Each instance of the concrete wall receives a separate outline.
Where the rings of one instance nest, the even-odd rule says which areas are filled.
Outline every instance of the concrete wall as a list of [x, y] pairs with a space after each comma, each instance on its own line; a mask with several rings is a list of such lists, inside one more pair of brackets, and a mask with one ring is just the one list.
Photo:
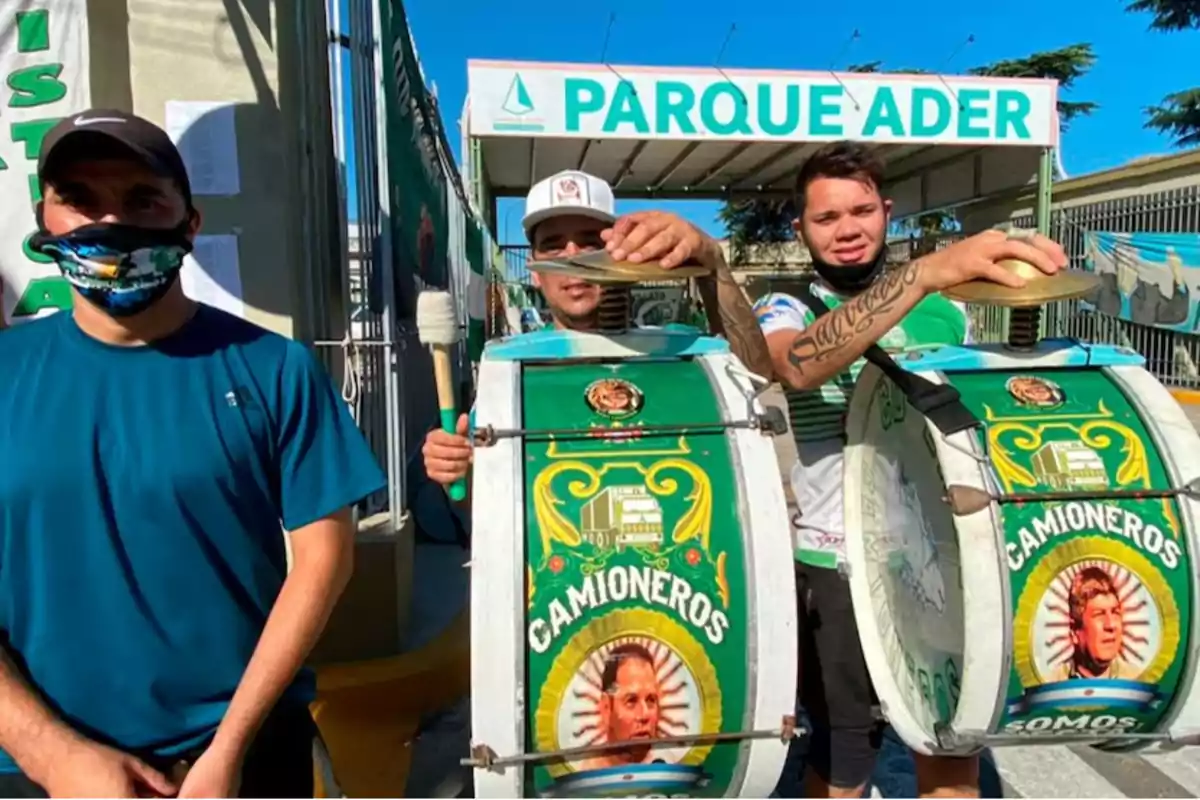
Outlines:
[[[202, 233], [238, 235], [240, 271], [247, 318], [268, 329], [304, 341], [339, 341], [344, 334], [348, 288], [342, 267], [344, 229], [338, 206], [336, 162], [330, 113], [327, 32], [323, 2], [284, 0], [88, 0], [93, 106], [129, 109], [165, 127], [167, 101], [212, 101], [234, 104], [241, 193], [232, 197], [196, 196], [196, 204], [203, 216]], [[407, 625], [411, 588], [411, 531], [381, 530], [377, 524], [361, 537], [356, 575], [316, 655], [317, 660], [341, 661], [399, 653]], [[344, 366], [339, 348], [318, 348], [333, 378], [340, 383]]]

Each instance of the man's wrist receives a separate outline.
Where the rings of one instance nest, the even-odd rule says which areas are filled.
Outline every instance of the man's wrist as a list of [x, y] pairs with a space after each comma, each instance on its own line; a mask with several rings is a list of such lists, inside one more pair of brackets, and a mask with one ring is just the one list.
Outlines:
[[88, 741], [68, 726], [55, 722], [47, 726], [32, 738], [21, 751], [10, 754], [23, 773], [40, 786], [46, 786], [56, 769], [60, 769], [72, 760], [74, 752], [80, 747], [86, 745]]

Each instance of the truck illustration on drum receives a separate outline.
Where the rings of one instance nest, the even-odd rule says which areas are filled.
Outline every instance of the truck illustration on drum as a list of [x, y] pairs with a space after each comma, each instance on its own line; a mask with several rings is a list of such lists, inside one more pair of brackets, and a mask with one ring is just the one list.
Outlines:
[[1103, 460], [1095, 451], [1079, 440], [1071, 441], [1055, 441], [1047, 443], [1032, 456], [1031, 463], [1035, 475], [1042, 484], [1056, 491], [1092, 491], [1108, 489], [1109, 479]]
[[663, 517], [661, 505], [643, 486], [632, 485], [608, 486], [586, 503], [581, 509], [581, 535], [584, 540], [597, 547], [623, 549], [628, 546], [657, 547], [663, 542]]

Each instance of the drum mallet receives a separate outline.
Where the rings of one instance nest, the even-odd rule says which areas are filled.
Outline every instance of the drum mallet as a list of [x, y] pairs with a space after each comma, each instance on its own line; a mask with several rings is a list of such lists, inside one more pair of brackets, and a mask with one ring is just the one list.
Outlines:
[[[430, 347], [433, 362], [442, 429], [450, 433], [456, 432], [458, 414], [456, 407], [450, 351], [459, 338], [459, 325], [452, 294], [444, 291], [424, 291], [419, 294], [416, 312], [419, 341]], [[466, 479], [460, 479], [449, 487], [448, 492], [451, 499], [457, 501], [466, 499]]]

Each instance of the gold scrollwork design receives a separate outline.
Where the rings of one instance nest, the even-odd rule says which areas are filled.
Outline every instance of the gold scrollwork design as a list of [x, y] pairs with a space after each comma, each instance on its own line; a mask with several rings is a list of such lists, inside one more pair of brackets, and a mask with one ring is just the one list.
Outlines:
[[1107, 419], [1094, 419], [1077, 426], [1069, 422], [1059, 421], [1042, 423], [1035, 426], [1013, 421], [994, 422], [988, 429], [988, 439], [994, 467], [1006, 491], [1011, 492], [1015, 486], [1036, 487], [1039, 481], [1030, 471], [1016, 462], [1013, 450], [1005, 446], [1005, 441], [1017, 450], [1027, 453], [1035, 451], [1043, 445], [1045, 431], [1052, 429], [1066, 429], [1076, 433], [1087, 446], [1104, 451], [1113, 445], [1112, 433], [1121, 438], [1121, 451], [1125, 456], [1116, 473], [1116, 484], [1125, 487], [1136, 483], [1147, 489], [1151, 485], [1149, 461], [1144, 442], [1133, 430], [1124, 424]]
[[678, 458], [666, 458], [655, 462], [648, 467], [633, 461], [613, 461], [598, 468], [579, 460], [564, 460], [551, 463], [534, 478], [532, 490], [535, 517], [541, 540], [543, 561], [549, 557], [552, 541], [572, 549], [583, 543], [579, 529], [558, 510], [565, 503], [553, 491], [552, 482], [565, 473], [581, 473], [582, 479], [571, 480], [566, 488], [575, 499], [586, 500], [601, 490], [603, 477], [612, 469], [633, 469], [641, 474], [649, 491], [661, 497], [674, 496], [679, 490], [679, 480], [662, 474], [669, 470], [678, 470], [691, 478], [692, 486], [685, 500], [690, 504], [673, 528], [672, 541], [676, 545], [695, 539], [705, 553], [709, 553], [713, 507], [713, 496], [711, 480], [705, 471], [693, 462]]
[[645, 470], [645, 485], [649, 491], [659, 496], [672, 496], [678, 491], [678, 482], [670, 477], [659, 478], [659, 474], [670, 469], [677, 469], [685, 473], [693, 482], [693, 489], [685, 498], [691, 505], [678, 521], [673, 531], [672, 540], [676, 545], [698, 537], [702, 549], [708, 553], [711, 531], [711, 524], [713, 505], [711, 483], [707, 474], [694, 463], [681, 459], [662, 459]]
[[536, 475], [533, 484], [533, 501], [536, 521], [541, 539], [543, 558], [549, 557], [552, 540], [574, 549], [581, 544], [582, 538], [578, 530], [558, 509], [564, 502], [553, 493], [552, 482], [561, 474], [571, 472], [581, 472], [585, 480], [573, 480], [568, 485], [568, 491], [576, 498], [584, 499], [600, 490], [602, 472], [581, 461], [570, 460], [552, 463]]
[[1079, 430], [1082, 441], [1091, 448], [1105, 449], [1111, 446], [1111, 438], [1103, 433], [1105, 429], [1110, 430], [1121, 436], [1123, 440], [1121, 451], [1125, 454], [1125, 458], [1117, 471], [1116, 478], [1118, 485], [1124, 486], [1139, 483], [1145, 488], [1150, 488], [1150, 475], [1149, 462], [1144, 442], [1128, 426], [1112, 421], [1105, 420], [1084, 423]]

